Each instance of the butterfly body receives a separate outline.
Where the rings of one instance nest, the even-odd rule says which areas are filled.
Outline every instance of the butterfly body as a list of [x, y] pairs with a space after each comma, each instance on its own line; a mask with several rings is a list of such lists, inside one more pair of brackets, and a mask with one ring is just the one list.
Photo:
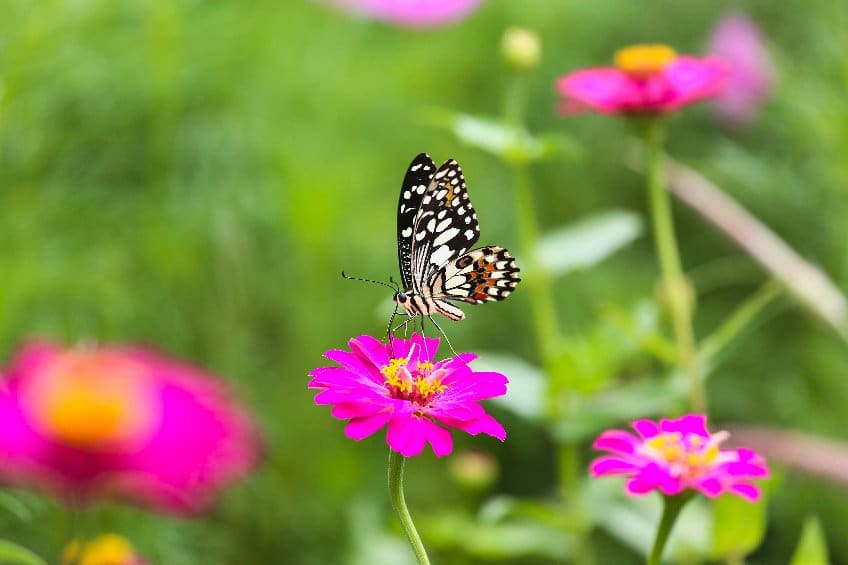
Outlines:
[[407, 170], [401, 189], [397, 220], [398, 254], [403, 289], [395, 293], [394, 301], [410, 317], [440, 314], [452, 320], [463, 320], [465, 313], [450, 301], [458, 301], [476, 304], [505, 299], [520, 281], [518, 268], [506, 249], [496, 246], [487, 246], [471, 249], [479, 237], [479, 226], [476, 213], [470, 201], [462, 172], [456, 160], [448, 160], [437, 169], [429, 156], [423, 153], [415, 157]]

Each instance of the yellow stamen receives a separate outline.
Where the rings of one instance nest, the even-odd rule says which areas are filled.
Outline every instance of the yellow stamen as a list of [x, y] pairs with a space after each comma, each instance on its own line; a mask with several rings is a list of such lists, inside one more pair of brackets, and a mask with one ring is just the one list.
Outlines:
[[629, 75], [644, 78], [657, 74], [677, 57], [675, 50], [664, 44], [642, 44], [626, 47], [615, 52], [614, 59], [615, 65]]
[[143, 376], [144, 369], [132, 360], [113, 354], [93, 352], [70, 352], [59, 357], [36, 378], [25, 392], [26, 401], [37, 424], [59, 441], [78, 448], [102, 448], [120, 444], [128, 448], [130, 443], [143, 440], [158, 416], [147, 381]]

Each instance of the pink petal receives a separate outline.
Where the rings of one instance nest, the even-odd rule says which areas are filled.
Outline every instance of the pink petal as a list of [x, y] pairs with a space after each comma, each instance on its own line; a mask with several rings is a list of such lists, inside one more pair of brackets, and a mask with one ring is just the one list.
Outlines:
[[660, 422], [660, 429], [664, 432], [679, 432], [682, 434], [695, 434], [702, 437], [709, 438], [710, 434], [707, 429], [706, 422], [706, 416], [702, 414], [688, 414], [676, 419], [662, 419]]
[[449, 431], [437, 425], [429, 420], [424, 420], [427, 431], [427, 438], [436, 456], [441, 457], [449, 455], [452, 451], [453, 447], [453, 443], [451, 435]]
[[631, 422], [631, 427], [644, 439], [649, 439], [659, 434], [660, 430], [658, 424], [653, 421], [646, 419], [642, 419]]
[[396, 417], [389, 422], [387, 437], [387, 443], [392, 449], [406, 457], [413, 457], [419, 455], [423, 450], [427, 442], [427, 432], [426, 425], [421, 418], [414, 416]]
[[715, 498], [722, 494], [724, 487], [721, 481], [713, 477], [709, 477], [696, 483], [693, 486], [709, 498]]
[[396, 25], [412, 28], [421, 28], [438, 26], [448, 24], [459, 20], [467, 16], [477, 8], [482, 0], [330, 0], [330, 3], [349, 10], [354, 13], [365, 15]]
[[629, 474], [639, 471], [639, 467], [632, 462], [622, 458], [609, 456], [605, 456], [597, 459], [590, 464], [590, 474], [594, 477], [598, 477], [606, 475]]
[[383, 427], [391, 418], [393, 414], [389, 411], [383, 411], [367, 417], [353, 419], [345, 426], [345, 435], [351, 439], [360, 440], [371, 435]]
[[735, 483], [727, 486], [727, 490], [732, 493], [752, 502], [756, 502], [760, 499], [761, 493], [759, 488], [753, 485], [744, 483]]
[[708, 57], [701, 59], [685, 56], [680, 56], [665, 68], [663, 75], [676, 93], [676, 99], [673, 104], [674, 109], [697, 100], [714, 96], [721, 92], [728, 72], [728, 65], [718, 57]]
[[622, 430], [607, 430], [598, 437], [593, 444], [593, 448], [597, 450], [609, 451], [614, 453], [625, 454], [633, 454], [641, 443], [637, 438], [630, 433]]
[[600, 67], [575, 71], [558, 80], [557, 85], [558, 91], [569, 99], [604, 113], [614, 113], [621, 109], [622, 105], [635, 96], [632, 82], [626, 74], [616, 68]]

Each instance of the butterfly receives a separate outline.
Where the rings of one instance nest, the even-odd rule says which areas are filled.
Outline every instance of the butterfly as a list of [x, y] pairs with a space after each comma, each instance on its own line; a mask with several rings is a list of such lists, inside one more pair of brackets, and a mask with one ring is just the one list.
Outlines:
[[421, 153], [412, 160], [403, 179], [398, 203], [397, 220], [398, 259], [403, 288], [394, 293], [394, 301], [410, 318], [440, 314], [452, 320], [462, 320], [466, 314], [451, 301], [475, 304], [502, 300], [509, 296], [520, 280], [514, 258], [503, 247], [487, 246], [471, 249], [478, 239], [480, 232], [476, 213], [470, 201], [462, 171], [458, 163], [451, 158], [437, 168], [427, 153]]

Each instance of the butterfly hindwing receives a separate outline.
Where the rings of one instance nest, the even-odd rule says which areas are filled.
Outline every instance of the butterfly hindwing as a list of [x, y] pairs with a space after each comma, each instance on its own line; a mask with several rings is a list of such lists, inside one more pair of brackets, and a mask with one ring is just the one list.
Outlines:
[[412, 237], [415, 223], [415, 219], [426, 191], [436, 171], [435, 162], [425, 153], [421, 153], [413, 159], [408, 168], [402, 183], [398, 205], [397, 224], [398, 261], [403, 285], [407, 288], [412, 288]]
[[453, 260], [433, 275], [428, 285], [435, 299], [446, 300], [458, 300], [474, 304], [505, 299], [520, 281], [519, 270], [513, 258], [506, 249], [495, 246], [486, 246], [468, 252]]
[[479, 239], [479, 226], [476, 214], [469, 198], [463, 174], [459, 165], [454, 159], [447, 161], [435, 172], [420, 203], [414, 222], [411, 241], [411, 271], [412, 287], [419, 291], [435, 271], [453, 259], [467, 251]]

